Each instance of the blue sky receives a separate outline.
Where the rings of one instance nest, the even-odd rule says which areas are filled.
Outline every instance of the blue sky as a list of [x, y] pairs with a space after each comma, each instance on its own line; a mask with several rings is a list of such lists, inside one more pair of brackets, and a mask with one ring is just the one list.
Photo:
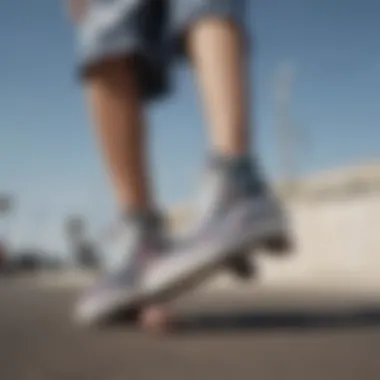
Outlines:
[[[12, 191], [17, 197], [18, 203], [11, 227], [14, 241], [30, 241], [37, 238], [52, 247], [62, 248], [60, 224], [64, 216], [76, 211], [85, 212], [97, 227], [112, 217], [114, 207], [105, 173], [97, 152], [80, 86], [74, 76], [76, 59], [73, 31], [62, 10], [62, 2], [55, 0], [1, 0], [0, 5], [0, 110], [0, 189]], [[276, 177], [278, 166], [276, 151], [273, 84], [275, 73], [281, 65], [290, 64], [295, 72], [291, 106], [292, 116], [299, 130], [298, 156], [300, 173], [306, 174], [332, 167], [350, 164], [380, 156], [380, 3], [376, 0], [346, 0], [342, 2], [327, 0], [259, 0], [254, 2], [247, 17], [255, 37], [255, 59], [251, 67], [255, 74], [252, 83], [255, 93], [256, 120], [258, 129], [256, 146], [271, 177]], [[200, 168], [206, 148], [202, 116], [191, 74], [187, 67], [179, 67], [176, 72], [176, 94], [150, 110], [153, 171], [159, 200], [167, 205], [181, 202], [188, 197], [195, 188], [194, 181]]]

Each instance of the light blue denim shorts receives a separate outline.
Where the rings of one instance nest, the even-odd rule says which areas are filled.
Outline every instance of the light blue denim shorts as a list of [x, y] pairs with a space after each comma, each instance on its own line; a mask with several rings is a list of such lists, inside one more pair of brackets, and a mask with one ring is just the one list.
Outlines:
[[78, 47], [81, 72], [84, 76], [91, 75], [92, 70], [97, 64], [106, 60], [118, 57], [133, 57], [135, 63], [136, 73], [143, 97], [148, 100], [164, 95], [170, 90], [169, 78], [171, 63], [184, 52], [182, 41], [185, 33], [192, 24], [206, 17], [216, 17], [233, 21], [243, 30], [246, 0], [87, 0], [87, 8], [78, 26]]

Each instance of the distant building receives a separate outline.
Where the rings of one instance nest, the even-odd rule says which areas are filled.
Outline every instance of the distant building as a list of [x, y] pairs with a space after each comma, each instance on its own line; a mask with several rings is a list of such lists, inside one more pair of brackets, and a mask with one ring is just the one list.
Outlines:
[[[296, 183], [291, 196], [295, 198], [304, 198], [316, 200], [324, 200], [342, 198], [380, 193], [380, 162], [374, 162], [366, 164], [330, 170], [304, 179]], [[280, 185], [279, 190], [283, 195], [283, 190]]]
[[43, 258], [41, 252], [37, 250], [31, 248], [27, 248], [19, 251], [15, 253], [13, 260], [12, 258], [12, 263], [13, 271], [18, 272], [35, 272], [43, 269], [44, 265], [43, 264]]

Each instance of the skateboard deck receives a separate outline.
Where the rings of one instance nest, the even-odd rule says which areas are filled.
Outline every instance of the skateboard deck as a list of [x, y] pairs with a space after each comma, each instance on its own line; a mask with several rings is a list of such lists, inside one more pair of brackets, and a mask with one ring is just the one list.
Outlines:
[[[152, 310], [156, 308], [159, 310], [149, 312], [145, 314], [146, 326], [148, 330], [153, 330], [168, 324], [168, 306], [178, 298], [188, 292], [196, 289], [196, 287], [201, 285], [203, 281], [208, 279], [210, 275], [205, 275], [202, 279], [192, 280], [191, 284], [179, 288], [175, 286], [168, 289], [164, 292], [150, 297], [139, 297], [135, 298], [134, 302], [128, 303], [121, 307], [115, 307], [114, 311], [108, 313], [108, 316], [100, 321], [99, 325], [121, 324], [132, 325], [136, 325], [142, 322], [142, 314], [144, 310]], [[235, 255], [220, 265], [214, 272], [223, 271], [229, 272], [238, 281], [243, 281], [257, 279], [258, 273], [256, 264], [246, 255]], [[249, 256], [253, 255], [252, 252]]]
[[[236, 273], [244, 274], [249, 277], [249, 271], [244, 273], [247, 268], [241, 264], [260, 248], [265, 248], [272, 252], [280, 252], [287, 251], [289, 247], [289, 238], [282, 229], [283, 227], [280, 223], [278, 230], [271, 225], [267, 227], [269, 232], [265, 234], [266, 225], [261, 229], [242, 228], [238, 236], [228, 233], [223, 234], [224, 230], [217, 236], [204, 239], [196, 246], [183, 244], [179, 247], [173, 247], [172, 252], [149, 263], [143, 273], [138, 286], [129, 290], [121, 288], [113, 295], [104, 297], [99, 303], [96, 299], [89, 308], [83, 307], [84, 312], [79, 314], [79, 322], [83, 322], [88, 325], [92, 325], [112, 321], [114, 316], [123, 312], [133, 316], [136, 310], [144, 310], [154, 305], [160, 305], [169, 303], [183, 294], [193, 290], [215, 273], [225, 270], [227, 264], [231, 269], [231, 262]], [[229, 227], [227, 223], [224, 227], [227, 233]], [[263, 241], [264, 235], [268, 241]]]

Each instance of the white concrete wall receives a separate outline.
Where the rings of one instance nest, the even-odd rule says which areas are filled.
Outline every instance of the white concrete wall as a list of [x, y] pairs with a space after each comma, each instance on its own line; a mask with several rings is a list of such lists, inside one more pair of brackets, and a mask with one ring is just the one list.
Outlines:
[[297, 244], [297, 248], [291, 257], [280, 260], [276, 260], [266, 257], [261, 260], [264, 279], [275, 281], [307, 281], [305, 280], [332, 282], [367, 282], [380, 281], [380, 194], [373, 194], [332, 200], [303, 202], [299, 201], [289, 205], [289, 211], [291, 215]]

